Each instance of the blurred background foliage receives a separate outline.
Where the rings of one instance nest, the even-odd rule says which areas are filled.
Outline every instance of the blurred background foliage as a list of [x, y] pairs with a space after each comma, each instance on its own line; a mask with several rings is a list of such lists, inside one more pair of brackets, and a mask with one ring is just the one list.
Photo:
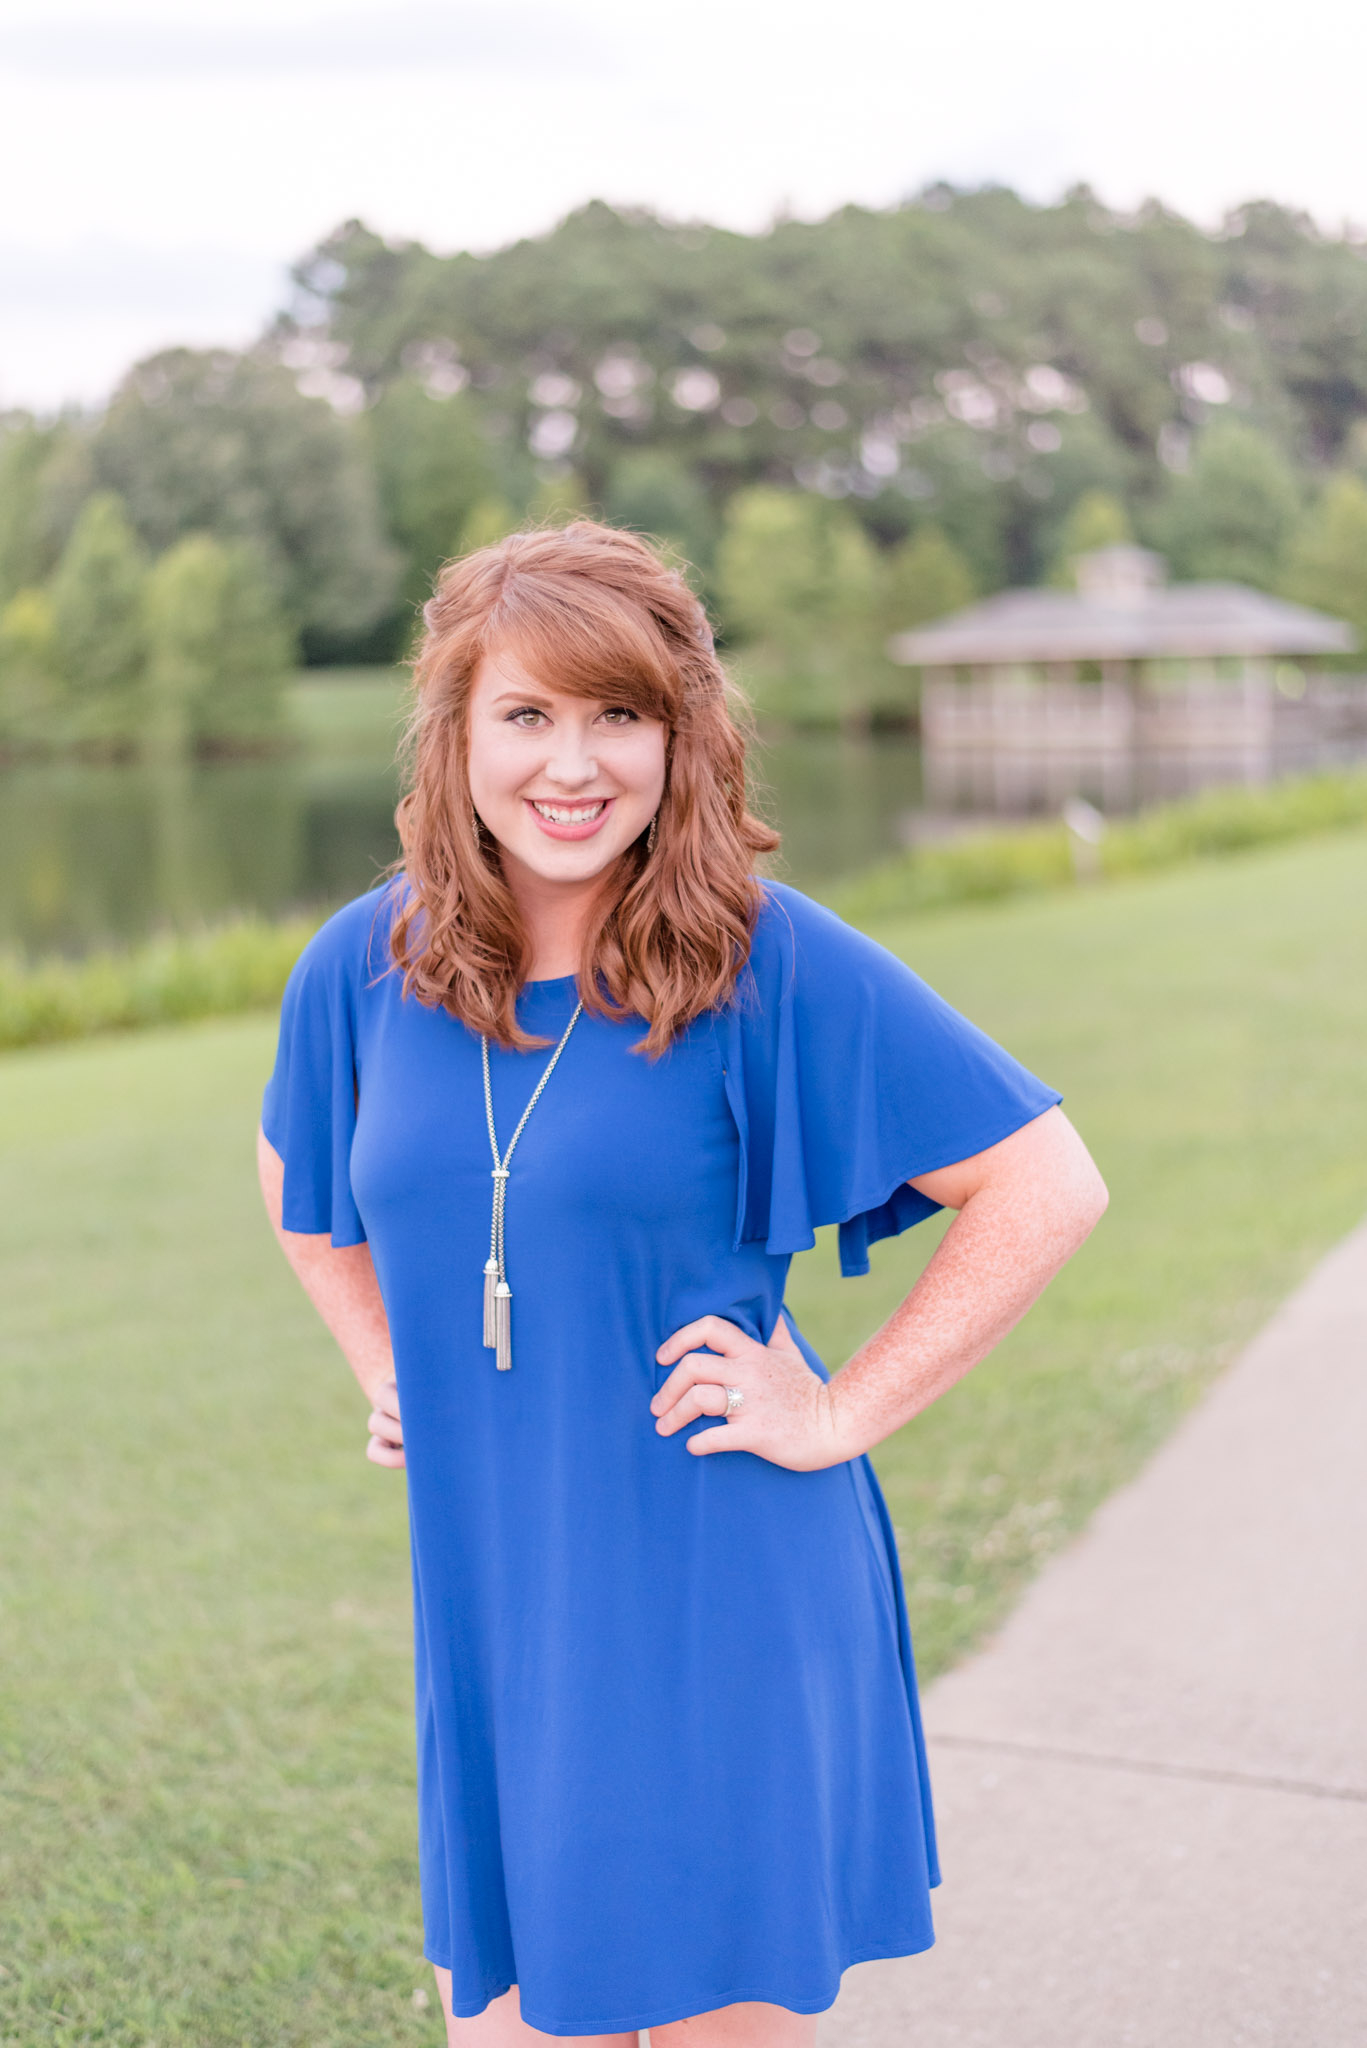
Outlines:
[[914, 681], [885, 660], [885, 636], [1008, 584], [1066, 580], [1077, 552], [1132, 536], [1165, 552], [1177, 578], [1233, 578], [1367, 622], [1367, 264], [1362, 247], [1268, 201], [1243, 207], [1212, 234], [1156, 204], [1121, 216], [1081, 187], [1056, 205], [1032, 205], [1008, 190], [934, 188], [888, 212], [854, 208], [748, 235], [588, 204], [548, 234], [487, 255], [442, 255], [347, 222], [296, 265], [291, 303], [251, 350], [169, 350], [133, 367], [102, 412], [0, 420], [0, 749], [120, 756], [265, 750], [278, 741], [280, 689], [290, 666], [399, 660], [440, 562], [523, 522], [586, 511], [659, 536], [687, 559], [768, 721], [854, 728], [909, 721]]

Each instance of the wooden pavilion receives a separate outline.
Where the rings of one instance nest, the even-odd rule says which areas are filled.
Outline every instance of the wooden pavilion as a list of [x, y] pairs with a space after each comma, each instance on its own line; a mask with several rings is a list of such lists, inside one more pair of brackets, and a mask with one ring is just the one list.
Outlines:
[[1340, 620], [1236, 583], [1169, 584], [1162, 557], [1136, 546], [1115, 546], [1079, 558], [1074, 589], [1011, 589], [919, 629], [893, 636], [890, 655], [923, 671], [921, 710], [928, 799], [937, 808], [1029, 809], [1085, 793], [1112, 807], [1217, 780], [1261, 781], [1280, 770], [1340, 756], [1367, 744], [1367, 703], [1360, 684], [1319, 672], [1320, 662], [1355, 648], [1353, 629]]

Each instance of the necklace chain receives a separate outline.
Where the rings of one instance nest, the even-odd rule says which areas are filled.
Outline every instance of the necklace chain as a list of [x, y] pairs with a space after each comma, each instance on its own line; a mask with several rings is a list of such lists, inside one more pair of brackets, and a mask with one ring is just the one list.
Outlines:
[[490, 1254], [484, 1270], [483, 1339], [485, 1347], [495, 1351], [498, 1370], [511, 1368], [511, 1289], [507, 1280], [505, 1256], [505, 1210], [511, 1160], [519, 1139], [560, 1058], [584, 1007], [579, 1001], [538, 1082], [502, 1155], [499, 1150], [494, 1116], [488, 1036], [481, 1035], [482, 1069], [486, 1119], [492, 1159], [493, 1197], [491, 1225]]

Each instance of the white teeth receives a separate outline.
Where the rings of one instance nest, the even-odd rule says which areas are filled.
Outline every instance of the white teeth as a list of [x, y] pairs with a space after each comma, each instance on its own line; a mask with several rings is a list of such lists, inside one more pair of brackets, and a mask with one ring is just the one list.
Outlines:
[[604, 807], [605, 800], [599, 800], [591, 804], [574, 807], [557, 806], [532, 800], [534, 809], [549, 822], [568, 824], [587, 822], [599, 815]]

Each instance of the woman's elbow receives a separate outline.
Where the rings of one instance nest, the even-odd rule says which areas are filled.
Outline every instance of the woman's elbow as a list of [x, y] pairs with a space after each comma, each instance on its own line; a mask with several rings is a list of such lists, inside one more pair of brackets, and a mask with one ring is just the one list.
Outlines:
[[1079, 1246], [1091, 1234], [1109, 1206], [1109, 1189], [1090, 1155], [1084, 1152], [1073, 1191], [1073, 1215]]

